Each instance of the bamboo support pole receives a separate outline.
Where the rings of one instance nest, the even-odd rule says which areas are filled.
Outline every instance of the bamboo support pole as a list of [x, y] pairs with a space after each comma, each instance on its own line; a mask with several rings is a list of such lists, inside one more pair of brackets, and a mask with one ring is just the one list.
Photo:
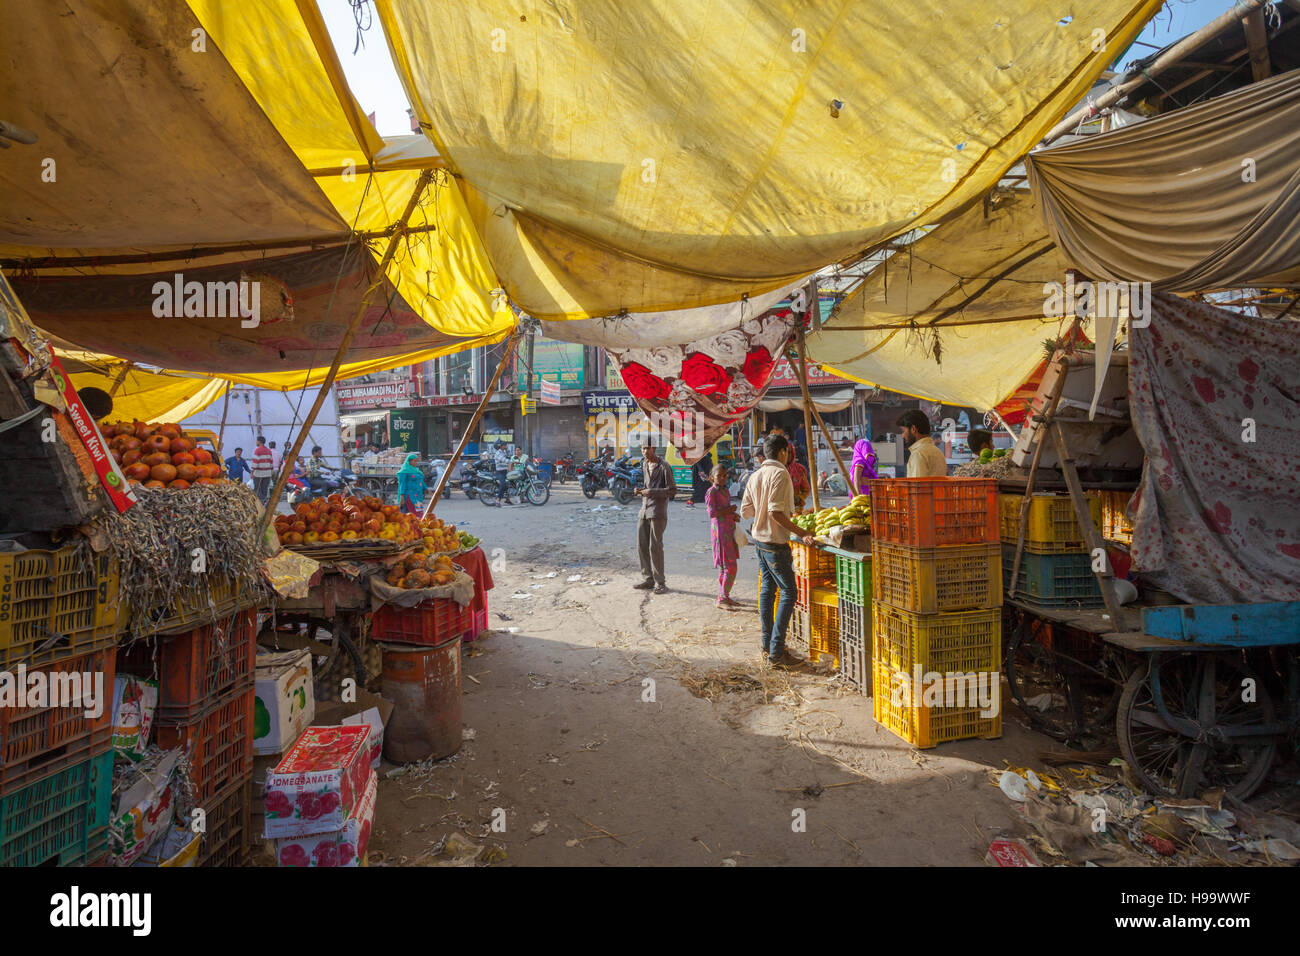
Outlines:
[[1268, 0], [1236, 0], [1231, 9], [1173, 45], [1142, 69], [1128, 72], [1126, 76], [1091, 103], [1074, 111], [1044, 136], [1041, 143], [1045, 145], [1074, 130], [1084, 121], [1121, 100], [1130, 92], [1182, 60], [1207, 40], [1231, 28], [1265, 5]]
[[[808, 407], [830, 449], [836, 463], [847, 484], [851, 497], [854, 489], [851, 476], [842, 459], [829, 431], [814, 404], [810, 402]], [[797, 346], [804, 380], [807, 381], [807, 367], [806, 348], [802, 331], [798, 338]], [[808, 454], [812, 457], [811, 447]]]
[[438, 501], [475, 429], [478, 425], [494, 393], [505, 368], [509, 365], [521, 334], [518, 326], [508, 340], [506, 349], [486, 390], [483, 397], [465, 430], [448, 464], [440, 476], [439, 482], [424, 511], [422, 517], [427, 518], [432, 512]]
[[386, 270], [396, 253], [407, 224], [434, 175], [434, 170], [425, 169], [421, 174], [401, 216], [394, 225], [384, 253], [378, 265], [374, 280], [366, 290], [338, 347], [327, 375], [321, 384], [312, 406], [305, 418], [291, 448], [282, 461], [281, 468], [270, 494], [259, 536], [264, 535], [271, 522], [293, 464], [297, 459], [303, 444], [333, 384], [338, 371], [372, 299], [386, 281]]
[[[808, 473], [812, 500], [815, 509], [820, 511], [820, 501], [815, 458], [811, 451], [813, 435], [811, 415], [811, 400], [807, 383], [806, 362], [804, 355], [804, 332], [801, 324], [796, 335], [796, 345], [799, 361], [796, 371], [800, 384], [803, 401], [803, 410], [805, 433], [805, 444], [808, 451]], [[813, 306], [816, 307], [816, 299]]]

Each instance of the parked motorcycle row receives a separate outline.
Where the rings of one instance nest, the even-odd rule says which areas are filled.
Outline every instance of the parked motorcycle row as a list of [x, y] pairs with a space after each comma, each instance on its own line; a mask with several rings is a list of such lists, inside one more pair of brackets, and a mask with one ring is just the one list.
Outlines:
[[619, 505], [626, 505], [636, 497], [636, 489], [642, 485], [641, 459], [625, 454], [611, 462], [604, 458], [590, 459], [577, 467], [582, 489], [587, 499], [593, 499], [602, 488], [608, 489]]

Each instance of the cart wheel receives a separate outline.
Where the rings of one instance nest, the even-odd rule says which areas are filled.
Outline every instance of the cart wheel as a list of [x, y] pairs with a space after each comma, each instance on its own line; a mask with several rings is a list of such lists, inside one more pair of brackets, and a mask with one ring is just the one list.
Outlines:
[[[360, 651], [350, 636], [350, 622], [341, 616], [330, 623], [333, 652], [326, 658], [317, 657], [313, 669], [317, 701], [338, 700], [342, 680], [349, 677], [356, 678], [358, 689], [366, 689], [366, 664]], [[314, 624], [310, 630], [315, 631]]]
[[[1129, 676], [1120, 699], [1117, 717], [1117, 734], [1121, 752], [1138, 780], [1154, 795], [1190, 797], [1208, 788], [1221, 787], [1238, 800], [1247, 800], [1265, 779], [1277, 751], [1277, 739], [1271, 735], [1225, 736], [1224, 731], [1273, 722], [1275, 709], [1267, 688], [1236, 653], [1195, 652], [1151, 655], [1150, 661], [1139, 663]], [[1242, 701], [1247, 680], [1254, 687], [1255, 700]]]
[[1073, 657], [1065, 656], [1054, 647], [1039, 641], [1033, 630], [1033, 618], [1020, 611], [1010, 631], [1004, 655], [1004, 668], [1012, 695], [1023, 714], [1036, 729], [1075, 748], [1092, 750], [1108, 738], [1121, 691], [1119, 682], [1108, 678]]

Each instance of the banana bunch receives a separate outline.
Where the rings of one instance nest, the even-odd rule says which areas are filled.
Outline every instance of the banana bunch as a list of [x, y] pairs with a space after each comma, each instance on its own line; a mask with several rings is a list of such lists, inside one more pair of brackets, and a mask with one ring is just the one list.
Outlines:
[[859, 495], [851, 500], [850, 504], [840, 509], [830, 508], [815, 512], [807, 512], [795, 515], [792, 519], [795, 524], [805, 531], [818, 535], [837, 525], [870, 525], [870, 498], [865, 495]]

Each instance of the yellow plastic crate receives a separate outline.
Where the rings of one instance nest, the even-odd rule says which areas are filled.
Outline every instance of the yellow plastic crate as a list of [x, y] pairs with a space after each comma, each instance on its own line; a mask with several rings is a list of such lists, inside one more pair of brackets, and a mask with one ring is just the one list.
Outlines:
[[1000, 670], [1002, 639], [1001, 608], [934, 614], [919, 614], [872, 602], [872, 634], [873, 658], [888, 667], [911, 674], [918, 665], [923, 671], [954, 672]]
[[806, 651], [809, 645], [809, 638], [810, 634], [808, 612], [803, 608], [796, 606], [793, 611], [786, 640], [787, 645], [796, 647]]
[[872, 592], [874, 600], [908, 611], [930, 613], [980, 608], [999, 608], [1002, 602], [1002, 559], [1000, 543], [921, 548], [877, 542], [873, 553]]
[[829, 586], [834, 584], [836, 579], [836, 564], [835, 555], [815, 546], [809, 546], [792, 539], [791, 544], [793, 569], [796, 575], [807, 578], [813, 586]]
[[31, 666], [48, 664], [113, 646], [129, 618], [129, 610], [120, 593], [120, 573], [117, 561], [105, 553], [95, 554], [74, 544], [58, 549], [0, 553], [0, 667], [11, 668], [21, 662]]
[[1102, 491], [1097, 493], [1101, 501], [1102, 513], [1100, 529], [1104, 539], [1131, 546], [1133, 530], [1132, 524], [1124, 515], [1131, 495], [1124, 491]]
[[811, 591], [809, 604], [807, 610], [809, 622], [809, 660], [815, 662], [825, 657], [832, 657], [834, 667], [839, 668], [840, 660], [838, 613], [839, 609], [838, 592], [834, 587], [828, 588], [815, 587]]
[[[1043, 554], [1082, 553], [1088, 550], [1086, 538], [1079, 526], [1071, 498], [1068, 494], [1034, 494], [1031, 499], [1025, 535], [1025, 548], [1032, 553]], [[1015, 546], [1019, 533], [1022, 496], [1011, 494], [999, 494], [999, 528], [1002, 542]], [[1095, 493], [1088, 493], [1087, 498], [1093, 523], [1099, 530], [1102, 526], [1102, 502]]]
[[916, 748], [927, 749], [949, 741], [977, 738], [996, 738], [1001, 736], [1001, 686], [998, 690], [996, 713], [990, 717], [983, 717], [979, 706], [950, 707], [925, 705], [923, 694], [918, 698], [913, 692], [911, 675], [894, 669], [878, 659], [873, 664], [873, 716], [878, 723]]

